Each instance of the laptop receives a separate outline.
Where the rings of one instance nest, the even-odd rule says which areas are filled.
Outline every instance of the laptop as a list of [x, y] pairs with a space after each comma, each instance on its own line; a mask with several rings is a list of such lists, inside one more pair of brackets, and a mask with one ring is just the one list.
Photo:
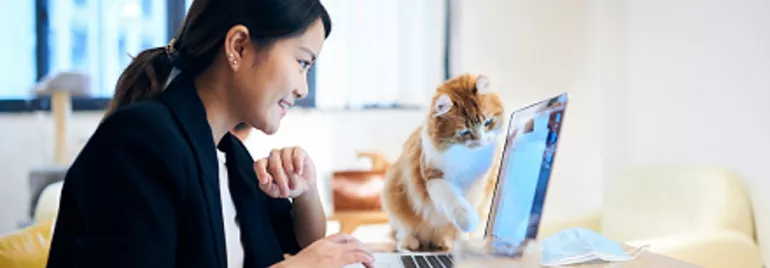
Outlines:
[[[517, 248], [527, 241], [536, 239], [538, 232], [544, 203], [568, 98], [568, 94], [564, 93], [517, 110], [511, 114], [499, 172], [484, 233], [485, 238], [494, 238], [493, 250], [500, 252], [511, 252], [510, 248]], [[452, 255], [448, 252], [394, 252], [392, 253], [375, 253], [376, 262], [374, 267], [379, 268], [389, 267], [394, 268], [445, 268], [453, 267]], [[346, 267], [364, 267], [359, 264]]]

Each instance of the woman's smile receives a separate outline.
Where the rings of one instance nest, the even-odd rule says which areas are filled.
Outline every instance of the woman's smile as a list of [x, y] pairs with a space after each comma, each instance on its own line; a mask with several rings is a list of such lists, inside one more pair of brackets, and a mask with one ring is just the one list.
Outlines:
[[285, 116], [286, 112], [287, 109], [293, 105], [293, 103], [284, 100], [280, 100], [277, 104], [280, 112], [281, 117]]

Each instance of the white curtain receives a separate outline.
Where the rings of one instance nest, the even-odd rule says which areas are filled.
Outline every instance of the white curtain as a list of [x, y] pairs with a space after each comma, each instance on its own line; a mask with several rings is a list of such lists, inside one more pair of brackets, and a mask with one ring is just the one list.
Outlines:
[[444, 79], [445, 0], [323, 0], [332, 20], [332, 33], [326, 42], [316, 67], [316, 104], [319, 109], [354, 109], [374, 105], [391, 105], [424, 106], [428, 104], [435, 89]]

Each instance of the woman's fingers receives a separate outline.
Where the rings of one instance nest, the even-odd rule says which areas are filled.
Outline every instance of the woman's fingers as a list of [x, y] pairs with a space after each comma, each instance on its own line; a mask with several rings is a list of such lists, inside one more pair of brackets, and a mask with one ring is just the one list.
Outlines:
[[287, 175], [283, 166], [280, 150], [273, 150], [269, 157], [268, 168], [271, 175], [272, 175], [273, 183], [276, 184], [282, 196], [283, 197], [287, 197], [289, 193], [289, 186], [288, 188], [289, 179]]
[[295, 147], [290, 151], [292, 151], [293, 159], [293, 166], [295, 167], [297, 175], [302, 176], [303, 174], [303, 169], [307, 155], [305, 151], [301, 148], [299, 147]]
[[350, 264], [360, 263], [367, 267], [373, 267], [374, 257], [364, 246], [359, 240], [352, 236], [344, 233], [338, 233], [325, 238], [329, 241], [338, 244], [341, 248], [341, 253], [340, 258], [344, 265]]
[[255, 172], [258, 178], [258, 180], [261, 185], [268, 184], [272, 181], [270, 175], [267, 170], [267, 159], [261, 159], [256, 162], [255, 162], [254, 166]]
[[326, 239], [331, 242], [342, 244], [346, 243], [350, 241], [356, 241], [358, 240], [354, 237], [348, 234], [341, 232], [328, 236]]
[[364, 264], [367, 267], [374, 267], [370, 264], [374, 263], [374, 257], [370, 255], [360, 252], [345, 252], [347, 253], [343, 253], [340, 257], [343, 265], [355, 264], [360, 263]]
[[285, 174], [287, 174], [288, 178], [288, 186], [290, 190], [296, 189], [296, 184], [294, 178], [295, 172], [295, 168], [293, 156], [293, 150], [289, 149], [281, 150], [281, 159]]
[[345, 249], [345, 251], [354, 252], [352, 251], [362, 252], [366, 254], [371, 255], [371, 252], [364, 247], [363, 243], [356, 239], [356, 240], [346, 242], [344, 245]]
[[262, 190], [272, 197], [287, 197], [300, 194], [306, 189], [311, 182], [305, 181], [314, 179], [314, 177], [308, 178], [304, 178], [301, 176], [304, 171], [304, 165], [312, 165], [305, 151], [299, 147], [289, 147], [291, 148], [277, 149], [271, 151], [268, 157], [255, 162], [254, 167], [256, 173]]
[[268, 195], [275, 198], [280, 197], [280, 193], [278, 189], [274, 183], [272, 177], [268, 171], [268, 159], [261, 159], [254, 163], [254, 169], [259, 181], [259, 188]]

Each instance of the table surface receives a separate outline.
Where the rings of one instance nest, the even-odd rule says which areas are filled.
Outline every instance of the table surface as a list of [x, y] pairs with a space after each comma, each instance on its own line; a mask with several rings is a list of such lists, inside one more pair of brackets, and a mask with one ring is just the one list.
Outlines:
[[[654, 267], [687, 268], [700, 268], [698, 266], [648, 251], [640, 253], [634, 260], [625, 262], [605, 263], [598, 263], [564, 266], [572, 268], [614, 268], [618, 267], [629, 268]], [[383, 232], [387, 233], [387, 226], [363, 226], [355, 231], [352, 235], [358, 238], [364, 243], [366, 247], [375, 252], [393, 252], [395, 249], [395, 245], [392, 240], [382, 235]], [[523, 267], [533, 267], [529, 265], [523, 265], [522, 260], [514, 260], [508, 259], [506, 260], [501, 260], [485, 261], [482, 263], [475, 262], [466, 264], [472, 267], [479, 267], [483, 265], [488, 268], [497, 267], [515, 267], [519, 265]], [[627, 245], [623, 245], [627, 251], [633, 248]]]
[[[639, 254], [636, 259], [625, 262], [582, 264], [578, 265], [562, 266], [573, 268], [639, 268], [657, 267], [678, 268], [701, 268], [698, 266], [684, 262], [652, 252], [646, 251]], [[483, 265], [488, 268], [499, 267], [511, 267], [511, 265], [522, 265], [521, 267], [533, 267], [524, 264], [522, 260], [506, 259], [499, 259], [495, 260], [485, 260], [481, 262], [476, 261], [465, 263], [471, 267], [479, 267]], [[378, 243], [366, 243], [365, 246], [375, 252], [394, 252], [394, 243], [380, 242]], [[630, 246], [624, 245], [627, 250], [631, 250]], [[465, 266], [463, 265], [458, 265], [457, 268]]]

